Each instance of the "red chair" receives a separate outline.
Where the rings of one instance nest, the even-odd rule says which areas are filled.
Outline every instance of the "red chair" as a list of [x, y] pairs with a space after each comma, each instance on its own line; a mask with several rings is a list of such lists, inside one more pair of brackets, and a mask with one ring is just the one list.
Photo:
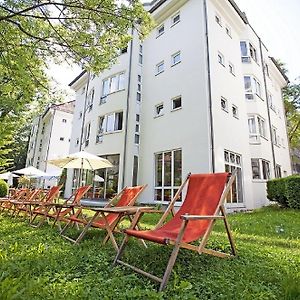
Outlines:
[[[117, 251], [118, 249], [117, 244], [113, 236], [112, 232], [116, 230], [117, 226], [126, 214], [126, 211], [122, 210], [125, 207], [129, 208], [134, 205], [138, 197], [146, 187], [146, 185], [142, 186], [126, 187], [117, 195], [103, 208], [98, 208], [82, 207], [72, 215], [66, 218], [67, 223], [60, 234], [65, 238], [77, 244], [81, 241], [84, 236], [89, 228], [92, 227], [101, 229], [105, 229], [108, 233], [103, 242], [104, 245], [110, 238]], [[72, 238], [63, 234], [66, 230], [71, 224], [81, 224], [85, 225], [81, 233], [76, 239], [72, 239]], [[94, 213], [93, 217], [88, 221], [82, 217], [82, 210], [85, 209], [92, 209]], [[114, 205], [115, 213], [109, 212], [105, 215], [105, 209], [108, 209]]]
[[[62, 185], [58, 186], [52, 186], [47, 195], [40, 201], [35, 201], [25, 202], [26, 206], [27, 204], [29, 208], [30, 218], [30, 222], [29, 222], [32, 227], [37, 227], [41, 226], [44, 220], [44, 216], [46, 215], [53, 204], [55, 199], [59, 197], [60, 191]], [[36, 225], [34, 224], [33, 223], [38, 216], [43, 216], [42, 220]], [[36, 207], [33, 210], [32, 207]]]
[[[136, 215], [130, 229], [125, 230], [126, 235], [114, 260], [114, 264], [119, 263], [128, 267], [139, 273], [144, 275], [156, 281], [160, 282], [160, 291], [164, 289], [167, 283], [178, 254], [180, 248], [184, 248], [198, 252], [199, 254], [204, 253], [214, 255], [220, 257], [236, 256], [236, 251], [225, 212], [224, 202], [229, 191], [235, 179], [235, 174], [230, 176], [228, 173], [217, 173], [215, 174], [197, 174], [189, 175], [176, 194], [154, 230], [139, 231], [134, 229], [139, 220], [140, 216]], [[174, 247], [164, 274], [163, 279], [128, 264], [120, 260], [129, 237], [146, 240], [164, 245], [173, 245]], [[231, 247], [231, 254], [228, 254], [214, 250], [205, 248], [214, 224], [217, 219], [223, 220]], [[170, 212], [171, 212], [176, 201], [179, 197], [184, 187], [188, 182], [188, 186], [185, 199], [181, 207], [171, 220], [163, 224]], [[199, 245], [190, 244], [201, 239]]]

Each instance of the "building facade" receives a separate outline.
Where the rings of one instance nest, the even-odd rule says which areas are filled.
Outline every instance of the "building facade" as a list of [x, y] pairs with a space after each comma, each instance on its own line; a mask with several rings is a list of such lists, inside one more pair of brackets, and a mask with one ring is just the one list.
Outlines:
[[[34, 119], [30, 136], [26, 162], [26, 166], [33, 166], [49, 174], [58, 175], [61, 171], [61, 169], [47, 163], [48, 160], [57, 158], [69, 154], [70, 142], [72, 128], [74, 105], [74, 101], [56, 105], [52, 105], [46, 109], [44, 113]], [[45, 188], [56, 184], [57, 180], [54, 178], [50, 178], [42, 181], [41, 183]]]
[[[83, 72], [69, 84], [76, 92], [76, 98], [70, 152], [84, 150], [108, 159], [114, 164], [115, 168], [97, 171], [93, 174], [86, 173], [85, 182], [92, 183], [95, 174], [103, 178], [103, 182], [96, 184], [99, 189], [98, 197], [106, 197], [127, 185], [149, 184], [140, 199], [145, 203], [167, 203], [173, 196], [188, 173], [202, 173], [238, 170], [237, 181], [227, 201], [227, 207], [233, 209], [250, 209], [267, 204], [266, 183], [268, 179], [292, 174], [281, 89], [288, 81], [264, 44], [248, 22], [247, 18], [232, 0], [158, 0], [144, 6], [152, 15], [158, 25], [143, 42], [139, 41], [137, 34], [133, 31], [134, 38], [127, 48], [122, 50], [117, 63], [97, 76]], [[66, 189], [68, 195], [75, 186], [76, 173], [70, 174]]]

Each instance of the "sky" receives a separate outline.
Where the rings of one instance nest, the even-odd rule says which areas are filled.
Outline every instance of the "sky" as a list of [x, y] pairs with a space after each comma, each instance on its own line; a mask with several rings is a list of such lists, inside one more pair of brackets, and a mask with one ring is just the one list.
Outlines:
[[[280, 60], [286, 64], [286, 67], [289, 71], [288, 76], [291, 82], [295, 81], [296, 78], [300, 76], [300, 27], [299, 23], [300, 13], [300, 0], [235, 0], [240, 9], [246, 13], [249, 22], [260, 37], [270, 52], [270, 56]], [[71, 67], [66, 65], [60, 66], [52, 66], [49, 72], [61, 85], [62, 87], [67, 88], [69, 83], [80, 73], [80, 68], [76, 66]], [[219, 0], [223, 2], [227, 0]]]

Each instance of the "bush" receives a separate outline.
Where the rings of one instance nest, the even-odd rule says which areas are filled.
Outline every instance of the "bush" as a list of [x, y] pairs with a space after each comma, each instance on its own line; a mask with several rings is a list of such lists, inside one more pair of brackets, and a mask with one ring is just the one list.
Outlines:
[[286, 188], [285, 193], [287, 200], [288, 207], [296, 209], [300, 209], [300, 176], [298, 175], [294, 176], [291, 176], [287, 177], [286, 182]]
[[281, 205], [285, 207], [288, 207], [288, 204], [286, 196], [286, 181], [288, 177], [286, 178], [281, 178], [270, 180], [267, 183], [267, 198], [271, 201], [275, 201], [279, 203]]
[[4, 180], [0, 179], [0, 197], [4, 197], [8, 195], [8, 186], [7, 184]]

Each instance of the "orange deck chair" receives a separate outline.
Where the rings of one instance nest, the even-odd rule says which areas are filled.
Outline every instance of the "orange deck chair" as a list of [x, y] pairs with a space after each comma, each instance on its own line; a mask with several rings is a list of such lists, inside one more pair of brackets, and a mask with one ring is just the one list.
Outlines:
[[19, 190], [12, 196], [7, 198], [2, 198], [0, 202], [1, 202], [1, 211], [5, 211], [6, 210], [8, 211], [13, 208], [13, 203], [14, 201], [18, 201], [25, 200], [28, 195], [28, 194], [30, 191], [30, 190], [26, 188], [23, 188]]
[[[112, 234], [112, 232], [116, 230], [117, 226], [125, 214], [121, 213], [109, 213], [105, 216], [105, 220], [103, 217], [99, 216], [100, 212], [96, 210], [92, 218], [88, 221], [82, 218], [82, 211], [84, 208], [91, 209], [91, 207], [82, 207], [72, 215], [67, 218], [67, 223], [61, 232], [62, 236], [76, 244], [78, 244], [83, 238], [89, 228], [92, 227], [106, 230], [107, 234], [103, 242], [104, 245], [110, 238], [113, 244], [116, 249], [118, 249], [116, 242]], [[146, 187], [147, 185], [131, 187], [126, 187], [108, 203], [105, 207], [106, 208], [113, 206], [116, 207], [129, 207], [134, 205], [138, 197]], [[73, 239], [68, 236], [64, 235], [64, 233], [69, 226], [77, 223], [85, 225], [82, 231], [79, 236], [75, 239]]]
[[78, 206], [80, 205], [80, 201], [83, 197], [88, 191], [91, 187], [91, 185], [86, 185], [88, 186], [83, 186], [77, 189], [73, 195], [64, 201], [64, 203], [58, 204], [60, 203], [54, 204], [53, 205], [53, 211], [49, 210], [47, 214], [44, 216], [43, 221], [47, 217], [55, 220], [54, 221], [52, 228], [57, 222], [60, 232], [61, 230], [61, 221], [63, 221], [65, 217], [66, 216], [71, 213], [74, 213], [74, 207]]
[[29, 208], [30, 221], [29, 222], [32, 227], [38, 227], [42, 225], [42, 224], [41, 220], [37, 225], [33, 224], [33, 223], [38, 216], [43, 216], [48, 213], [49, 208], [51, 208], [51, 206], [54, 202], [55, 199], [59, 197], [60, 191], [62, 185], [58, 186], [53, 186], [46, 195], [41, 201], [35, 201], [25, 202], [26, 206], [27, 204]]
[[[128, 267], [139, 273], [144, 275], [160, 283], [159, 291], [162, 291], [166, 286], [180, 248], [184, 248], [198, 252], [199, 254], [204, 253], [214, 255], [220, 257], [236, 256], [236, 251], [225, 212], [224, 202], [228, 194], [235, 179], [235, 174], [231, 175], [228, 173], [217, 173], [213, 174], [189, 174], [176, 194], [154, 230], [139, 231], [134, 229], [140, 217], [137, 213], [132, 223], [130, 229], [125, 230], [126, 235], [114, 260], [114, 264], [119, 263]], [[128, 241], [129, 237], [133, 237], [165, 245], [173, 245], [173, 250], [164, 274], [163, 279], [121, 261], [121, 257]], [[217, 219], [223, 219], [225, 227], [231, 247], [231, 254], [227, 254], [222, 252], [205, 248], [214, 224]], [[163, 224], [181, 193], [186, 184], [188, 184], [185, 200], [178, 211], [171, 220]], [[199, 245], [190, 244], [201, 239]]]

